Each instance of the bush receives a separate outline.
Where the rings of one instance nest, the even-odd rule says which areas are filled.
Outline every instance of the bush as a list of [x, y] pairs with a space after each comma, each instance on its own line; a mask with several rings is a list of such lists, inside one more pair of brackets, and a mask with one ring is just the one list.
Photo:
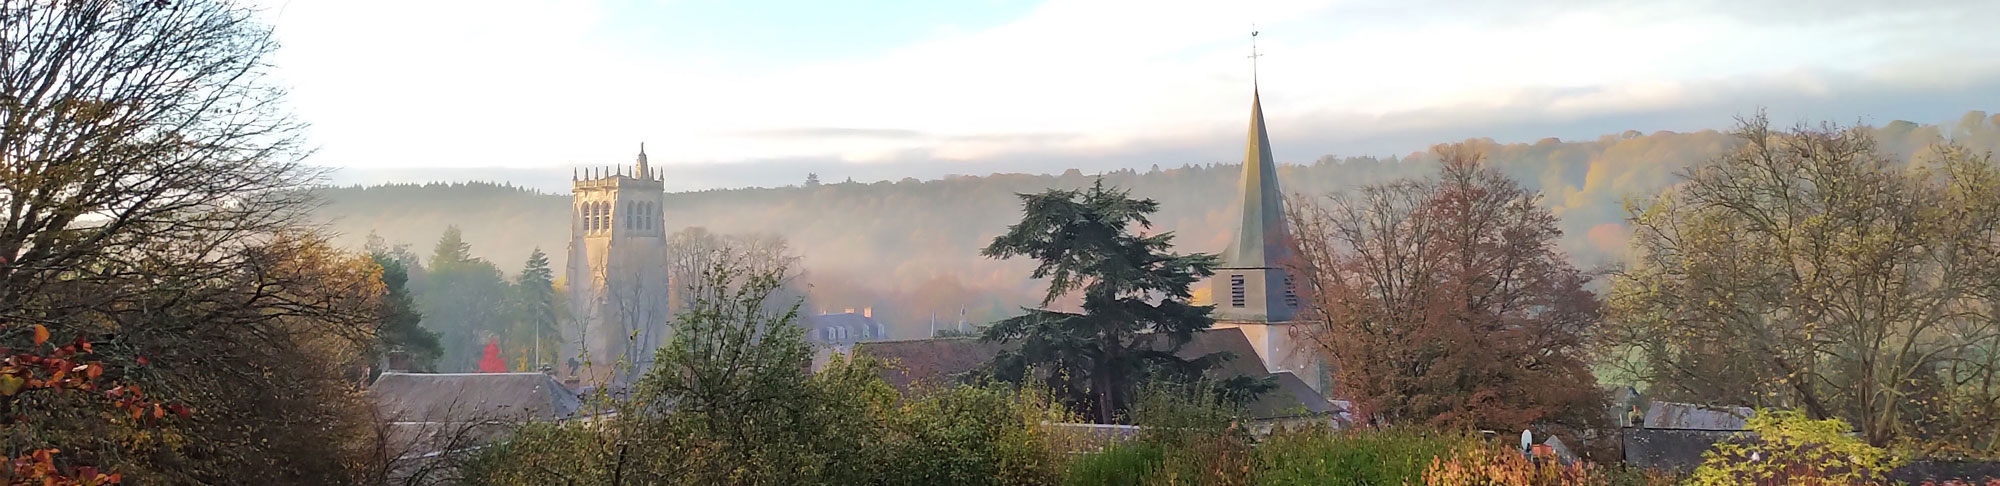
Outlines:
[[1080, 458], [1072, 466], [1064, 484], [1083, 485], [1181, 484], [1226, 485], [1251, 484], [1255, 462], [1249, 433], [1238, 424], [1244, 415], [1242, 408], [1230, 400], [1219, 383], [1203, 381], [1192, 384], [1150, 383], [1142, 386], [1132, 410], [1132, 421], [1143, 427], [1133, 442], [1111, 446], [1103, 452]]
[[1761, 410], [1747, 422], [1757, 438], [1720, 443], [1704, 454], [1704, 462], [1690, 475], [1689, 484], [1701, 486], [1773, 485], [1816, 486], [1886, 484], [1885, 474], [1902, 462], [1883, 449], [1871, 446], [1856, 438], [1847, 424], [1839, 419], [1813, 420], [1795, 411]]
[[1068, 469], [1063, 484], [1069, 486], [1141, 485], [1158, 473], [1165, 459], [1164, 446], [1142, 442], [1128, 442], [1107, 447], [1104, 451], [1083, 456], [1073, 461]]
[[1423, 483], [1430, 486], [1584, 486], [1609, 484], [1610, 480], [1604, 472], [1582, 462], [1564, 466], [1550, 456], [1531, 461], [1519, 451], [1500, 447], [1474, 447], [1460, 450], [1448, 458], [1435, 458], [1423, 475]]
[[1060, 479], [1066, 459], [1058, 449], [1048, 423], [1074, 421], [1060, 406], [1051, 402], [1046, 395], [1029, 390], [1017, 391], [992, 385], [986, 386], [955, 386], [930, 391], [907, 402], [896, 412], [888, 439], [894, 455], [886, 462], [892, 473], [876, 480], [886, 484], [1054, 484]]
[[1260, 485], [1388, 485], [1421, 484], [1425, 470], [1436, 458], [1449, 456], [1456, 451], [1479, 447], [1477, 439], [1462, 433], [1393, 428], [1370, 430], [1333, 430], [1325, 424], [1276, 430], [1256, 450], [1257, 474]]

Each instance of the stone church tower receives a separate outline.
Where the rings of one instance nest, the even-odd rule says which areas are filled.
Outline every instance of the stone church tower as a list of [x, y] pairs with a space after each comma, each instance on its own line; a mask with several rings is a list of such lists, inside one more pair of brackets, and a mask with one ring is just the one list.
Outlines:
[[1209, 283], [1217, 329], [1238, 328], [1250, 341], [1269, 371], [1290, 371], [1316, 389], [1324, 392], [1328, 381], [1316, 353], [1305, 347], [1306, 341], [1294, 333], [1293, 321], [1301, 305], [1289, 267], [1295, 261], [1284, 213], [1283, 198], [1257, 91], [1253, 87], [1253, 101], [1244, 162], [1233, 213], [1239, 225]]
[[[643, 143], [633, 166], [594, 168], [574, 176], [571, 236], [566, 274], [572, 320], [564, 330], [564, 365], [557, 369], [560, 376], [571, 377], [573, 372], [583, 383], [630, 383], [642, 375], [666, 337], [669, 287], [666, 264], [663, 179], [658, 170], [649, 166]], [[630, 365], [630, 369], [617, 370], [620, 361]]]

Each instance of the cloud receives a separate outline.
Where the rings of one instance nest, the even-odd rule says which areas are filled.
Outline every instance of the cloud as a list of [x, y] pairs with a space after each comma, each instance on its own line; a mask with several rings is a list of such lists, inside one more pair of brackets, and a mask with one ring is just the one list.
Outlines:
[[[1247, 4], [1185, 0], [1048, 0], [1021, 17], [983, 29], [945, 29], [919, 42], [825, 59], [744, 69], [706, 57], [625, 42], [606, 19], [632, 15], [626, 2], [525, 0], [477, 3], [359, 1], [291, 3], [277, 20], [285, 48], [277, 59], [322, 150], [315, 162], [342, 166], [549, 167], [624, 161], [634, 141], [652, 141], [656, 163], [693, 167], [800, 160], [882, 164], [932, 174], [1003, 159], [1039, 166], [1056, 159], [1096, 167], [1140, 153], [1203, 161], [1236, 153], [1250, 81], [1244, 31], [1259, 23], [1263, 93], [1275, 136], [1292, 137], [1300, 155], [1406, 152], [1435, 141], [1469, 137], [1575, 137], [1615, 131], [1717, 127], [1761, 104], [1827, 119], [1947, 117], [1992, 98], [1971, 88], [1989, 86], [2000, 63], [2000, 36], [1978, 19], [2000, 18], [2000, 3], [1921, 0], [1895, 3], [1849, 1], [1851, 8], [1800, 11], [1790, 2], [1492, 2], [1473, 0], [1280, 0]], [[870, 21], [859, 6], [852, 22]]]
[[807, 127], [805, 128], [786, 128], [762, 130], [754, 130], [743, 132], [739, 135], [755, 138], [799, 139], [850, 138], [916, 139], [929, 137], [924, 132], [906, 129], [887, 129], [828, 127]]

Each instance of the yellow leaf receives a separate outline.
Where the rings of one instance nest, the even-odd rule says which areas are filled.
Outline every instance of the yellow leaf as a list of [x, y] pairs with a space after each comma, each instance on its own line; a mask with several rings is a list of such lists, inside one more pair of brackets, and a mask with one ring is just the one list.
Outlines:
[[34, 343], [37, 347], [49, 341], [50, 333], [45, 326], [37, 324], [33, 326], [34, 339]]
[[18, 393], [25, 383], [23, 379], [13, 375], [0, 375], [0, 395], [8, 396], [12, 396]]

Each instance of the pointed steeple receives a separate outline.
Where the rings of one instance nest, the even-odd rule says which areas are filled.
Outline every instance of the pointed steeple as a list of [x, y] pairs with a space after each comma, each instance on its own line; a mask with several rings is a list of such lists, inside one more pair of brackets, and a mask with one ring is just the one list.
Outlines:
[[1285, 222], [1282, 195], [1277, 178], [1277, 169], [1273, 158], [1261, 108], [1260, 96], [1253, 86], [1253, 101], [1243, 169], [1239, 182], [1239, 195], [1237, 206], [1239, 213], [1238, 230], [1223, 257], [1221, 268], [1282, 268], [1291, 253], [1288, 228]]

